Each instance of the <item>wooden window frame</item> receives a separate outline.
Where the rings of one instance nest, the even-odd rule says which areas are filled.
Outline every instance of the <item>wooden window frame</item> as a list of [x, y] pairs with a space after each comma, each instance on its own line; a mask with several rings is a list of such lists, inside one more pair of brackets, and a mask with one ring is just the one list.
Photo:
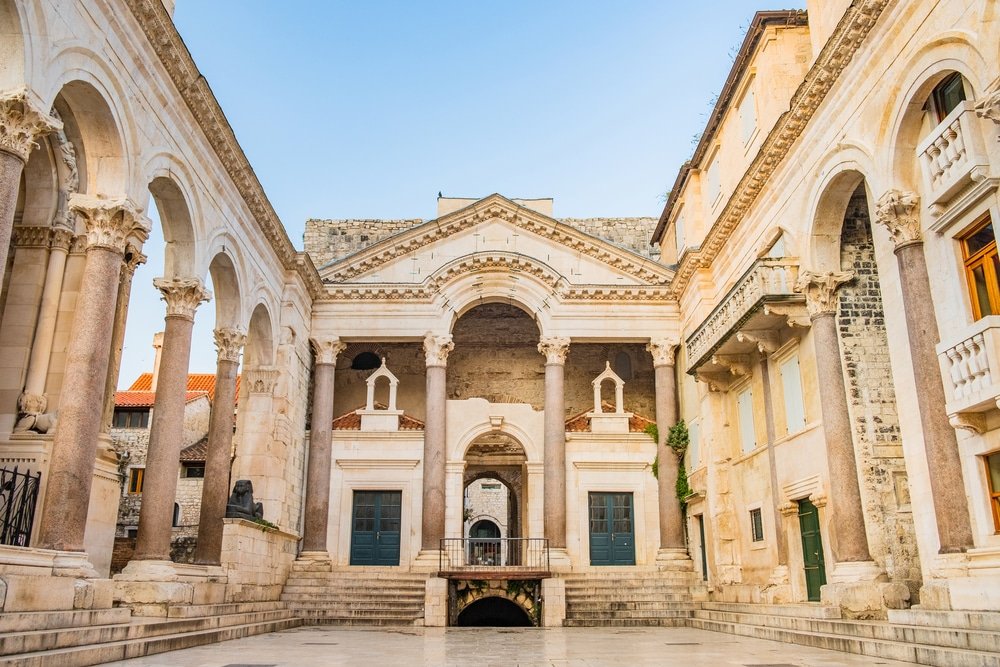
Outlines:
[[984, 463], [986, 476], [988, 496], [991, 508], [991, 512], [994, 523], [994, 534], [1000, 534], [1000, 488], [994, 488], [990, 466], [990, 458], [995, 457], [1000, 458], [1000, 452], [994, 452], [981, 457]]
[[760, 543], [765, 541], [762, 508], [757, 507], [749, 509], [750, 527], [751, 543]]
[[130, 469], [128, 492], [131, 495], [142, 495], [144, 477], [144, 467], [134, 467]]
[[965, 89], [964, 77], [958, 72], [953, 72], [940, 81], [932, 90], [930, 96], [930, 100], [933, 108], [934, 116], [939, 125], [949, 114], [951, 110], [946, 110], [944, 91], [946, 87], [952, 85], [957, 79], [962, 93], [960, 102], [968, 99]]
[[967, 243], [968, 239], [986, 226], [992, 224], [992, 217], [988, 212], [959, 236], [961, 246], [966, 283], [972, 307], [974, 322], [984, 317], [975, 281], [974, 272], [975, 268], [983, 267], [989, 305], [992, 313], [1000, 315], [1000, 276], [997, 275], [996, 262], [990, 260], [994, 257], [1000, 258], [994, 233], [994, 241], [974, 253], [970, 254]]

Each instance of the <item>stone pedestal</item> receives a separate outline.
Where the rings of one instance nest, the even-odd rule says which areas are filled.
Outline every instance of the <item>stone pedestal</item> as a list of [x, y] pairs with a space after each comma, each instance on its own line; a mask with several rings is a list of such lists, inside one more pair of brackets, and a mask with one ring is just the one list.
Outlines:
[[542, 580], [542, 614], [541, 623], [542, 627], [562, 627], [566, 616], [566, 603], [565, 580], [560, 578], [548, 578]]
[[167, 617], [170, 607], [198, 604], [216, 604], [226, 602], [227, 573], [219, 566], [190, 565], [174, 563], [168, 560], [134, 560], [129, 562], [121, 573], [113, 577], [115, 605], [129, 607], [135, 616]]
[[448, 579], [432, 577], [427, 579], [425, 586], [424, 619], [424, 627], [446, 627], [448, 623]]

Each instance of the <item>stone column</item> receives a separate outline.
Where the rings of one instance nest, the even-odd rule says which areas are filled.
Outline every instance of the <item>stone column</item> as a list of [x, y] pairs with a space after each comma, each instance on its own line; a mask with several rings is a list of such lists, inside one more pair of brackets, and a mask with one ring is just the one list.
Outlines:
[[658, 439], [657, 443], [660, 544], [657, 561], [689, 560], [684, 538], [683, 515], [680, 502], [676, 496], [675, 486], [678, 473], [679, 461], [674, 451], [667, 445], [668, 431], [678, 420], [677, 392], [675, 370], [675, 355], [679, 339], [653, 339], [646, 347], [653, 357], [655, 385], [655, 416], [658, 429]]
[[830, 543], [836, 562], [871, 562], [866, 532], [858, 476], [858, 472], [841, 358], [836, 318], [838, 305], [837, 289], [854, 278], [853, 272], [829, 272], [820, 274], [802, 270], [795, 290], [804, 293], [812, 324], [825, 441], [830, 479], [829, 493], [834, 532]]
[[63, 387], [59, 408], [60, 422], [54, 437], [45, 498], [42, 510], [39, 544], [42, 548], [72, 551], [83, 551], [89, 499], [104, 405], [94, 398], [102, 395], [108, 368], [108, 343], [112, 334], [119, 273], [126, 245], [133, 239], [140, 245], [148, 237], [149, 224], [141, 218], [135, 205], [124, 199], [106, 200], [74, 195], [70, 207], [86, 222], [88, 243], [83, 274], [67, 351]]
[[211, 295], [198, 278], [158, 278], [153, 281], [167, 305], [163, 346], [150, 430], [136, 547], [133, 560], [169, 561], [173, 506], [176, 495], [180, 451], [182, 447], [185, 403], [192, 331], [195, 311], [200, 303], [209, 299]]
[[928, 464], [931, 472], [929, 476], [940, 544], [940, 554], [960, 553], [973, 546], [971, 522], [956, 435], [944, 409], [945, 399], [940, 367], [935, 348], [940, 339], [925, 258], [919, 214], [919, 197], [913, 193], [890, 190], [879, 199], [875, 208], [875, 220], [887, 228], [895, 245], [900, 281], [918, 409]]
[[314, 560], [325, 560], [329, 558], [327, 547], [332, 457], [332, 424], [334, 417], [334, 395], [335, 365], [338, 356], [347, 346], [336, 337], [313, 337], [311, 341], [315, 354], [313, 397], [305, 504], [302, 556]]
[[61, 122], [35, 106], [25, 89], [0, 93], [0, 285], [3, 281], [18, 195], [20, 180], [24, 167], [36, 142], [37, 137], [62, 128]]
[[194, 555], [194, 563], [204, 565], [220, 565], [223, 534], [223, 523], [230, 486], [230, 470], [234, 415], [236, 403], [236, 385], [240, 356], [247, 337], [241, 328], [220, 328], [213, 331], [217, 350], [217, 367], [214, 396], [210, 416], [204, 477], [196, 549]]
[[440, 540], [445, 537], [446, 465], [446, 376], [447, 356], [454, 347], [451, 334], [438, 335], [428, 334], [424, 340], [426, 371], [426, 413], [423, 460], [422, 543], [422, 551], [440, 551]]
[[130, 247], [126, 250], [123, 266], [119, 280], [117, 301], [111, 345], [110, 363], [105, 389], [105, 406], [101, 432], [108, 432], [111, 426], [114, 412], [114, 397], [118, 382], [126, 327], [132, 282], [135, 270], [148, 259], [136, 247]]
[[551, 549], [566, 549], [566, 490], [564, 369], [566, 357], [569, 351], [570, 339], [563, 337], [546, 337], [539, 342], [537, 350], [546, 357], [545, 372], [544, 405], [544, 504], [545, 519], [544, 532]]

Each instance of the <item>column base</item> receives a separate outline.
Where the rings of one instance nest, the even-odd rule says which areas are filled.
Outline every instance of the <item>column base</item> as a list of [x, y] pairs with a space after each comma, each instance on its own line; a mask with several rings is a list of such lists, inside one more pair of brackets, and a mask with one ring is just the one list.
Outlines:
[[166, 617], [171, 606], [223, 603], [225, 599], [228, 577], [221, 566], [190, 565], [160, 560], [133, 560], [128, 563], [121, 573], [113, 577], [115, 588], [115, 603], [131, 608], [135, 616]]
[[660, 548], [657, 552], [655, 563], [658, 570], [667, 571], [694, 572], [694, 567], [693, 562], [686, 548]]
[[292, 565], [294, 570], [301, 571], [332, 571], [332, 560], [328, 552], [324, 551], [302, 551]]
[[862, 561], [858, 562], [841, 562], [836, 564], [828, 577], [830, 583], [880, 582], [887, 581], [887, 577], [884, 571], [873, 561]]
[[844, 618], [867, 620], [886, 620], [888, 609], [902, 609], [909, 606], [910, 591], [905, 584], [888, 582], [884, 571], [872, 561], [837, 563], [830, 575], [830, 583], [821, 587], [821, 603], [838, 606]]
[[421, 549], [412, 563], [411, 569], [415, 572], [439, 572], [441, 565], [441, 559], [442, 551], [438, 549]]
[[1000, 608], [1000, 547], [983, 547], [969, 550], [965, 553], [943, 554], [936, 556], [931, 566], [931, 574], [920, 589], [920, 609], [968, 611], [995, 611]]
[[572, 570], [572, 562], [566, 548], [549, 548], [549, 568], [551, 572], [568, 572]]

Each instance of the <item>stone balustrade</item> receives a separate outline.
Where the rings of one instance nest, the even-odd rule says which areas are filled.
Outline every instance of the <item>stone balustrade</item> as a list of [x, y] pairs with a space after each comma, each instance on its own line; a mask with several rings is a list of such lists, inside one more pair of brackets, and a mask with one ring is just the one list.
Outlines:
[[955, 424], [957, 415], [982, 413], [997, 407], [997, 400], [1000, 395], [1000, 316], [989, 316], [979, 320], [951, 339], [942, 342], [937, 348], [942, 370], [946, 395], [946, 410]]
[[973, 102], [966, 101], [959, 104], [917, 147], [916, 151], [922, 170], [925, 185], [924, 200], [930, 208], [940, 214], [942, 206], [987, 169], [989, 163], [978, 126], [979, 120], [976, 115]]
[[691, 368], [696, 368], [723, 342], [734, 333], [736, 328], [754, 311], [760, 308], [766, 301], [803, 300], [802, 295], [794, 293], [793, 289], [798, 277], [799, 263], [797, 258], [762, 258], [753, 264], [749, 270], [742, 276], [701, 325], [686, 341], [687, 357]]

